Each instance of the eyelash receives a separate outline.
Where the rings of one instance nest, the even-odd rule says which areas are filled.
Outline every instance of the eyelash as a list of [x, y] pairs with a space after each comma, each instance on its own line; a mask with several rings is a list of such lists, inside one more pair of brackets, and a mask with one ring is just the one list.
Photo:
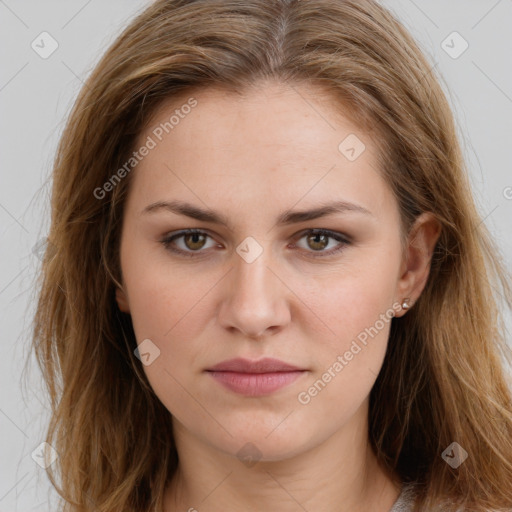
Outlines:
[[[297, 239], [297, 241], [308, 235], [324, 235], [337, 241], [340, 242], [340, 246], [334, 249], [327, 251], [305, 251], [309, 253], [313, 253], [314, 258], [331, 256], [343, 250], [350, 242], [348, 238], [340, 234], [329, 230], [321, 229], [310, 229], [301, 233], [301, 234]], [[205, 235], [210, 238], [212, 238], [207, 232], [196, 229], [187, 229], [168, 236], [161, 240], [162, 245], [169, 251], [188, 257], [198, 257], [203, 250], [193, 251], [185, 251], [172, 246], [173, 241], [189, 234], [200, 234]]]

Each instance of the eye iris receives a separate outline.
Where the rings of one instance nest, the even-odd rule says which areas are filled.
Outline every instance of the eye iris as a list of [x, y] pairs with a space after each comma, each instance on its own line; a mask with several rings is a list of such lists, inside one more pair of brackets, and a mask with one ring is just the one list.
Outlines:
[[[320, 250], [325, 248], [328, 244], [328, 236], [323, 234], [310, 234], [312, 235], [308, 235], [308, 244], [312, 249], [316, 250]], [[316, 240], [312, 243], [316, 244], [320, 243], [320, 247], [316, 247], [316, 248], [309, 243], [312, 239]], [[318, 240], [317, 240], [319, 237], [323, 239], [323, 242], [318, 242]]]
[[[200, 249], [204, 246], [206, 237], [202, 234], [198, 233], [192, 233], [184, 235], [184, 240], [186, 245], [189, 249], [194, 250]], [[199, 247], [192, 247], [186, 242], [192, 238], [192, 243], [195, 244], [200, 243]], [[197, 242], [197, 238], [201, 238], [202, 240], [201, 242]]]

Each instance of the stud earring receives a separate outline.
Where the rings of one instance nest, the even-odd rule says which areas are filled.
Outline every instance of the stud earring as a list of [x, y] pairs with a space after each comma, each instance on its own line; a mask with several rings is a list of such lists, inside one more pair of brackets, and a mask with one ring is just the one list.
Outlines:
[[402, 303], [401, 305], [402, 309], [407, 310], [411, 307], [410, 300], [412, 299], [408, 298], [405, 298]]

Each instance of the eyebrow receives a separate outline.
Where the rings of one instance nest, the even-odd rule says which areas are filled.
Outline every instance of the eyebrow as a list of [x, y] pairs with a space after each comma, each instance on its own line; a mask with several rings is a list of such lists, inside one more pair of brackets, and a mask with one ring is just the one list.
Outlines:
[[[299, 211], [287, 210], [278, 216], [276, 225], [283, 226], [312, 220], [338, 213], [344, 213], [353, 212], [373, 216], [372, 212], [360, 205], [344, 201], [333, 201], [312, 209]], [[229, 220], [223, 215], [210, 209], [204, 209], [183, 201], [157, 201], [147, 206], [142, 210], [142, 214], [152, 213], [163, 210], [183, 215], [198, 220], [211, 223], [223, 225], [229, 228], [231, 227]]]

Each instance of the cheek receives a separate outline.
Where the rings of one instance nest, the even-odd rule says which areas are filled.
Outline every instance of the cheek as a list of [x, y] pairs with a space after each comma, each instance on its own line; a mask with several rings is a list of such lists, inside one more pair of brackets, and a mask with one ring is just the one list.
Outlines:
[[[346, 258], [343, 268], [305, 281], [299, 293], [308, 298], [306, 302], [322, 321], [317, 323], [324, 334], [312, 339], [316, 361], [316, 372], [302, 389], [302, 396], [298, 397], [301, 404], [320, 417], [335, 416], [342, 422], [356, 410], [369, 393], [381, 368], [386, 352], [390, 326], [398, 305], [394, 303], [400, 257], [400, 247], [398, 242], [391, 247], [381, 247], [369, 254], [350, 261]], [[335, 410], [331, 409], [334, 403], [339, 407]]]
[[[318, 361], [316, 377], [330, 371], [330, 376], [325, 374], [325, 381], [334, 383], [331, 388], [341, 390], [343, 395], [356, 397], [369, 391], [374, 380], [380, 369], [386, 350], [389, 331], [393, 314], [390, 286], [381, 285], [369, 276], [365, 279], [357, 277], [341, 279], [336, 283], [336, 287], [318, 296], [317, 302], [313, 307], [328, 328], [323, 331], [326, 335], [317, 337], [314, 343]], [[334, 372], [337, 378], [331, 378]]]
[[214, 277], [207, 272], [200, 273], [189, 269], [185, 271], [171, 264], [168, 256], [160, 247], [143, 250], [127, 242], [123, 262], [123, 273], [128, 291], [130, 306], [130, 312], [137, 340], [148, 338], [161, 341], [162, 349], [173, 339], [185, 323], [190, 330], [188, 318], [201, 308], [201, 302], [207, 292], [215, 283]]
[[[201, 298], [207, 291], [201, 286], [195, 286], [190, 281], [186, 282], [168, 272], [162, 275], [147, 268], [140, 268], [136, 278], [132, 273], [133, 282], [130, 291], [130, 304], [133, 327], [138, 344], [147, 339], [151, 340], [156, 355], [148, 365], [144, 365], [143, 369], [155, 394], [172, 414], [180, 413], [190, 408], [190, 396], [187, 391], [194, 389], [190, 384], [196, 376], [194, 372], [197, 366], [195, 362], [198, 354], [205, 353], [204, 348], [200, 346], [200, 324], [197, 320], [202, 306]], [[197, 421], [205, 420], [199, 417]]]
[[[294, 398], [303, 419], [303, 425], [309, 435], [314, 436], [316, 428], [321, 425], [327, 435], [348, 422], [366, 400], [380, 371], [386, 352], [390, 327], [395, 310], [393, 310], [393, 281], [388, 273], [368, 272], [363, 275], [356, 274], [330, 281], [331, 286], [324, 288], [324, 292], [315, 296], [314, 309], [330, 328], [327, 335], [311, 338], [310, 345], [314, 345], [314, 350], [310, 350], [315, 362], [315, 370], [308, 380], [297, 392]], [[311, 418], [316, 418], [311, 424]]]
[[180, 396], [179, 382], [194, 378], [193, 372], [200, 368], [198, 360], [204, 361], [212, 344], [204, 344], [205, 323], [212, 314], [210, 293], [221, 276], [210, 272], [204, 272], [201, 276], [196, 272], [180, 272], [160, 257], [152, 259], [131, 253], [132, 258], [126, 258], [126, 264], [123, 268], [130, 301], [130, 313], [137, 344], [149, 339], [154, 346], [156, 356], [149, 365], [144, 365], [143, 368], [155, 392], [170, 410]]
[[326, 272], [297, 279], [294, 289], [314, 313], [319, 326], [326, 335], [325, 342], [330, 352], [340, 350], [361, 332], [370, 327], [393, 306], [398, 276], [399, 251], [377, 251], [373, 254], [355, 257], [351, 261], [348, 257], [343, 264]]

